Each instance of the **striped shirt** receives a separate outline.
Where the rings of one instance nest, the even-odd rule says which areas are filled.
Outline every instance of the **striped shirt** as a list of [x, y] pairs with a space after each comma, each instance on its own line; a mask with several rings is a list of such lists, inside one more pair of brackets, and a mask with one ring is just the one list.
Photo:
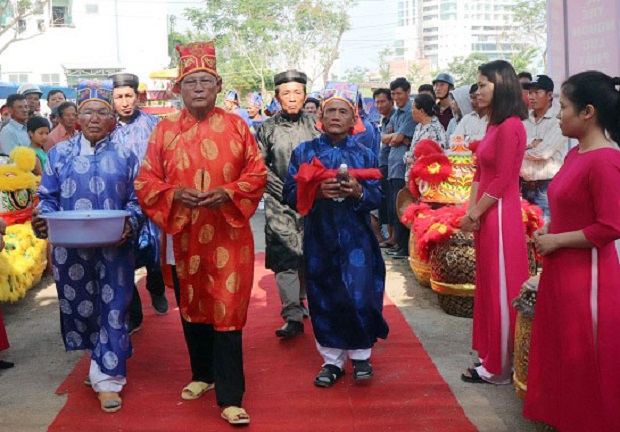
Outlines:
[[533, 109], [530, 111], [529, 116], [523, 123], [527, 133], [527, 143], [529, 148], [533, 140], [538, 139], [542, 140], [536, 147], [527, 149], [524, 158], [520, 174], [522, 178], [528, 181], [543, 180], [551, 180], [560, 169], [562, 165], [568, 149], [568, 138], [562, 135], [556, 115], [556, 110], [551, 108], [536, 122]]

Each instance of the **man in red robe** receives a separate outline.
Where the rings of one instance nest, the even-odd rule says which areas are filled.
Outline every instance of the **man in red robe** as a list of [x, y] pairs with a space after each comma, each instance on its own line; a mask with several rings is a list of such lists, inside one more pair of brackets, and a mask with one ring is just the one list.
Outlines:
[[195, 399], [214, 387], [223, 418], [232, 424], [248, 424], [250, 416], [240, 407], [245, 386], [242, 356], [242, 329], [245, 324], [253, 280], [254, 258], [254, 242], [249, 220], [254, 213], [263, 194], [267, 177], [266, 168], [253, 136], [244, 120], [214, 106], [222, 84], [216, 69], [214, 42], [197, 42], [177, 47], [180, 55], [179, 75], [174, 90], [180, 93], [186, 109], [159, 122], [150, 139], [145, 159], [135, 184], [136, 193], [143, 210], [167, 235], [166, 264], [173, 264], [173, 279], [193, 374], [192, 381], [182, 392], [182, 399]]

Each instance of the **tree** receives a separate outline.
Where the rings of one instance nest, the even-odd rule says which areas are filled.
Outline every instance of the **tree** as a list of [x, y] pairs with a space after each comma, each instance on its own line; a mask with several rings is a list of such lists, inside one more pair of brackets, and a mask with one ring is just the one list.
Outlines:
[[378, 61], [379, 71], [380, 77], [383, 82], [387, 82], [391, 81], [391, 72], [389, 60], [393, 56], [393, 51], [389, 47], [385, 47], [384, 49], [379, 52], [377, 57]]
[[478, 68], [481, 64], [485, 63], [489, 60], [484, 54], [478, 53], [473, 53], [466, 57], [455, 57], [448, 65], [448, 69], [450, 73], [455, 79], [455, 86], [458, 87], [464, 85], [470, 85], [477, 82]]
[[513, 15], [513, 20], [516, 25], [514, 31], [509, 36], [512, 42], [527, 49], [534, 48], [534, 52], [542, 57], [545, 73], [547, 73], [547, 53], [548, 49], [547, 32], [546, 0], [518, 0], [511, 8]]
[[275, 72], [290, 68], [300, 69], [307, 73], [310, 83], [321, 77], [326, 82], [331, 68], [338, 55], [339, 45], [343, 34], [350, 26], [347, 12], [355, 0], [210, 0], [200, 7], [185, 9], [184, 15], [191, 23], [195, 33], [205, 34], [215, 40], [218, 51], [218, 66], [227, 85], [236, 81], [239, 88], [255, 86], [265, 91], [273, 88], [273, 76]]
[[513, 54], [509, 60], [512, 65], [517, 73], [524, 71], [532, 71], [532, 64], [535, 59], [539, 54], [538, 49], [533, 47], [531, 47], [519, 51]]
[[367, 77], [369, 72], [369, 68], [364, 68], [356, 65], [353, 69], [347, 69], [344, 75], [343, 80], [350, 83], [359, 83], [367, 81]]
[[422, 84], [426, 83], [426, 78], [423, 73], [423, 67], [416, 63], [411, 63], [408, 68], [406, 76], [407, 80], [411, 83], [412, 89], [417, 89]]
[[33, 38], [41, 34], [41, 32], [30, 34], [26, 36], [22, 35], [21, 24], [30, 16], [44, 13], [50, 0], [20, 0], [16, 1], [4, 0], [0, 0], [0, 54], [6, 50], [10, 45], [16, 42]]

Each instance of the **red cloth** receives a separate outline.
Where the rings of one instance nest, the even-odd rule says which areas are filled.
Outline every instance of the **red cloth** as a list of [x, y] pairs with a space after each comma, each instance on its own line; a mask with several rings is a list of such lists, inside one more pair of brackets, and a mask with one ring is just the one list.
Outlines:
[[518, 295], [522, 285], [529, 277], [525, 230], [522, 217], [519, 184], [519, 173], [526, 148], [526, 134], [521, 119], [512, 116], [499, 125], [490, 125], [477, 150], [478, 164], [474, 181], [479, 182], [477, 199], [480, 200], [485, 193], [499, 200], [480, 217], [480, 229], [475, 233], [476, 255], [476, 281], [474, 319], [473, 324], [473, 348], [477, 350], [483, 366], [492, 374], [506, 373], [510, 366], [516, 314], [510, 303]]
[[526, 418], [543, 421], [564, 432], [620, 432], [620, 337], [617, 332], [620, 327], [620, 291], [617, 284], [620, 279], [620, 266], [615, 242], [620, 236], [620, 153], [612, 148], [579, 153], [576, 147], [569, 152], [561, 169], [554, 178], [548, 189], [549, 206], [553, 216], [548, 233], [555, 234], [582, 230], [594, 248], [561, 248], [544, 257], [532, 330], [527, 390], [524, 412]]
[[22, 224], [27, 222], [31, 220], [32, 211], [31, 207], [24, 209], [15, 211], [0, 213], [0, 218], [4, 220], [7, 224], [7, 226], [18, 224]]
[[[249, 313], [250, 321], [243, 334], [243, 348], [246, 385], [243, 404], [251, 417], [251, 426], [244, 430], [231, 428], [220, 416], [213, 391], [194, 401], [183, 401], [178, 397], [191, 375], [180, 319], [175, 312], [157, 317], [153, 308], [144, 308], [144, 329], [131, 337], [136, 354], [128, 364], [128, 383], [122, 391], [123, 409], [114, 415], [103, 413], [93, 390], [82, 383], [88, 370], [91, 358], [86, 354], [58, 389], [57, 394], [66, 394], [67, 400], [48, 430], [52, 432], [78, 431], [105, 432], [124, 430], [158, 432], [185, 431], [218, 432], [278, 432], [282, 431], [311, 432], [321, 431], [360, 432], [394, 431], [401, 432], [473, 432], [477, 430], [468, 419], [432, 361], [396, 306], [385, 296], [383, 313], [390, 326], [389, 339], [378, 342], [373, 349], [372, 363], [377, 375], [361, 384], [353, 381], [348, 363], [346, 376], [326, 392], [311, 383], [323, 362], [316, 350], [312, 328], [308, 323], [304, 334], [285, 343], [277, 342], [272, 330], [282, 324], [279, 314], [281, 306], [274, 274], [266, 269], [264, 253], [258, 253], [253, 264], [255, 275]], [[144, 277], [138, 284], [141, 296], [147, 296]], [[175, 301], [169, 290], [166, 294], [170, 303]]]
[[[323, 181], [331, 178], [335, 178], [337, 173], [337, 169], [326, 169], [316, 156], [310, 164], [306, 163], [300, 165], [298, 173], [294, 177], [298, 183], [297, 198], [297, 211], [302, 215], [307, 215], [312, 207], [316, 194], [318, 188]], [[348, 169], [349, 175], [359, 180], [377, 180], [382, 177], [381, 172], [374, 167], [369, 169]]]
[[5, 328], [1, 311], [0, 312], [0, 351], [2, 351], [8, 348], [9, 348], [9, 344], [8, 339]]
[[[215, 108], [200, 122], [186, 110], [160, 121], [151, 136], [145, 158], [135, 184], [136, 194], [143, 210], [164, 232], [173, 236], [173, 247], [177, 273], [181, 287], [181, 313], [188, 322], [211, 324], [219, 331], [241, 330], [245, 324], [253, 277], [254, 243], [249, 221], [258, 206], [266, 184], [267, 172], [254, 138], [247, 125], [239, 116]], [[174, 201], [173, 197], [178, 185], [204, 191], [220, 187], [229, 195], [230, 201], [218, 208], [188, 208]]]

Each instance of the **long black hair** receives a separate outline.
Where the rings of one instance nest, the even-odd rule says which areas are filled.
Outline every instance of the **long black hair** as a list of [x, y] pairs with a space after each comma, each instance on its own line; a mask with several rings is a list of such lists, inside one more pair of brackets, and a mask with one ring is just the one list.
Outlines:
[[489, 110], [489, 124], [494, 125], [500, 124], [510, 117], [516, 116], [523, 120], [528, 117], [527, 108], [522, 96], [522, 90], [513, 66], [509, 63], [503, 60], [497, 60], [481, 65], [478, 69], [479, 73], [488, 78], [488, 80], [494, 84], [493, 100]]
[[577, 113], [581, 111], [588, 105], [595, 107], [597, 123], [603, 130], [607, 132], [613, 141], [620, 145], [620, 93], [616, 88], [620, 83], [620, 77], [613, 78], [599, 71], [586, 71], [572, 76], [562, 84], [562, 93], [575, 105]]

